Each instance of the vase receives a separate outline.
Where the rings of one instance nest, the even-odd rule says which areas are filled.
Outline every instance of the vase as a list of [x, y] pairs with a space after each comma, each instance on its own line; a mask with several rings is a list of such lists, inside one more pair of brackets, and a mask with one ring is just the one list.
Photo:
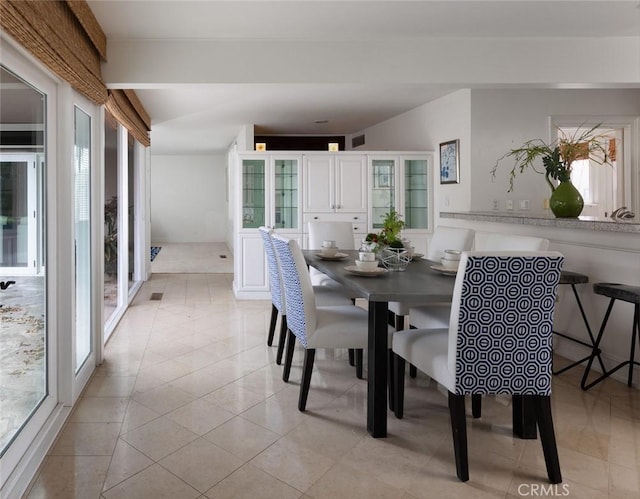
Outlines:
[[549, 206], [554, 215], [559, 218], [577, 218], [581, 213], [584, 206], [584, 202], [580, 193], [570, 181], [563, 181], [553, 191], [549, 200]]
[[384, 267], [390, 271], [404, 271], [407, 267], [411, 260], [409, 253], [410, 252], [403, 248], [393, 248], [387, 247], [381, 251], [381, 260]]

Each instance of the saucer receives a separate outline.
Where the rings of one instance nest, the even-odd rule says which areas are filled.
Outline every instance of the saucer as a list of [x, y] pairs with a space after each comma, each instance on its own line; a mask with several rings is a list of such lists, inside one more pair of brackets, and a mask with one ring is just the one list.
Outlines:
[[457, 273], [457, 269], [449, 269], [444, 267], [440, 265], [431, 265], [430, 268], [444, 275], [451, 276], [456, 276]]
[[321, 259], [326, 260], [341, 260], [348, 257], [348, 255], [344, 253], [337, 252], [336, 254], [332, 256], [328, 256], [321, 253], [317, 253], [316, 256]]
[[348, 266], [344, 267], [345, 270], [353, 274], [362, 276], [373, 277], [377, 276], [382, 275], [388, 272], [386, 268], [378, 267], [376, 269], [368, 271], [367, 270], [363, 270], [354, 265], [352, 266]]

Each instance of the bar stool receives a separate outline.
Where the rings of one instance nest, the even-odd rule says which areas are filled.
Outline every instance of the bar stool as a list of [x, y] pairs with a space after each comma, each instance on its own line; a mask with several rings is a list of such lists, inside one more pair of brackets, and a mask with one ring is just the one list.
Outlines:
[[587, 275], [575, 272], [562, 270], [559, 284], [570, 285], [582, 317], [582, 319], [591, 342], [587, 342], [558, 331], [552, 330], [553, 334], [557, 335], [569, 340], [587, 347], [591, 350], [588, 355], [560, 369], [553, 372], [554, 375], [558, 375], [581, 364], [591, 358], [594, 351], [601, 367], [604, 373], [605, 369], [601, 356], [601, 352], [599, 348], [594, 350], [595, 346], [595, 340], [578, 293], [576, 288], [576, 284], [588, 283], [589, 279]]
[[[581, 386], [583, 390], [587, 390], [628, 364], [629, 366], [628, 380], [627, 385], [631, 388], [633, 377], [633, 369], [634, 365], [640, 365], [640, 362], [634, 360], [636, 337], [640, 338], [640, 286], [635, 286], [613, 283], [597, 283], [593, 285], [594, 293], [609, 297], [610, 301], [597, 337], [595, 342], [594, 349], [589, 361], [581, 382]], [[625, 361], [608, 371], [603, 369], [603, 374], [587, 385], [587, 380], [594, 358], [599, 352], [599, 345], [601, 340], [615, 300], [623, 301], [634, 304], [634, 315], [632, 327], [632, 334], [629, 360]]]

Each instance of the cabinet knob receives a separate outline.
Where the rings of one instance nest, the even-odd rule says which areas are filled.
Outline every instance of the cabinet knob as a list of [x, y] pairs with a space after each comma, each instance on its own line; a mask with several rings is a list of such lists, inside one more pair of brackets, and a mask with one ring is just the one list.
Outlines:
[[358, 217], [356, 216], [355, 215], [354, 220], [358, 220]]
[[318, 216], [314, 216], [314, 219], [317, 220], [318, 218]]
[[353, 229], [354, 231], [358, 231], [358, 227], [354, 227]]

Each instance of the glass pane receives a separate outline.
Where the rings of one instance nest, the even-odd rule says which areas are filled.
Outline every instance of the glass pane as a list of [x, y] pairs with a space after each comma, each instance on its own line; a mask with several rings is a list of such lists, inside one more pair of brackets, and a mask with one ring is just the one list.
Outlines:
[[382, 228], [384, 216], [389, 211], [391, 207], [395, 207], [395, 161], [391, 159], [374, 159], [372, 162], [372, 222], [374, 228]]
[[242, 165], [243, 207], [243, 228], [257, 228], [265, 225], [265, 160], [261, 159], [249, 160], [244, 159]]
[[46, 96], [0, 65], [0, 124], [3, 130], [0, 145], [0, 279], [2, 285], [0, 296], [0, 456], [4, 455], [11, 443], [48, 393], [47, 360], [46, 288], [45, 263], [45, 191], [43, 181], [45, 170]]
[[405, 220], [407, 229], [424, 229], [428, 228], [428, 200], [427, 177], [427, 160], [404, 160], [405, 190]]
[[105, 190], [104, 197], [105, 201], [104, 214], [105, 218], [104, 237], [104, 268], [105, 272], [104, 281], [104, 322], [106, 323], [117, 307], [118, 303], [118, 196], [118, 176], [117, 139], [118, 129], [116, 121], [109, 113], [105, 111]]
[[128, 137], [128, 287], [131, 288], [134, 283], [133, 275], [134, 277], [135, 253], [135, 239], [134, 235], [135, 227], [134, 218], [135, 174], [135, 140], [129, 132]]
[[275, 160], [275, 228], [298, 228], [298, 160]]
[[91, 177], [91, 117], [76, 106], [75, 111], [74, 171], [75, 253], [76, 267], [75, 272], [76, 298], [75, 335], [76, 339], [75, 362], [75, 372], [79, 370], [91, 352], [91, 257], [90, 233]]

